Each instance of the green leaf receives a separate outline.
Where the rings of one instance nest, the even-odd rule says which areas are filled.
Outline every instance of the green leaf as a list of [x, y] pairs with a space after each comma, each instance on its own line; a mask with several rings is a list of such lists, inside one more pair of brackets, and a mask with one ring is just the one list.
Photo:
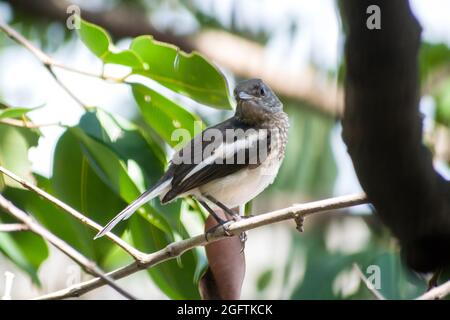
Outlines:
[[425, 42], [421, 44], [419, 59], [420, 72], [420, 76], [422, 81], [426, 80], [429, 75], [434, 71], [440, 68], [444, 68], [450, 64], [450, 48], [444, 43], [429, 43]]
[[[29, 181], [33, 182], [34, 180], [31, 170], [31, 164], [28, 158], [28, 149], [33, 145], [31, 145], [33, 133], [27, 132], [28, 136], [24, 134], [24, 130], [19, 130], [23, 128], [16, 128], [11, 126], [0, 124], [0, 165], [11, 171], [17, 175]], [[22, 188], [22, 186], [8, 177], [4, 177], [2, 183], [13, 187]]]
[[258, 291], [262, 291], [266, 289], [270, 284], [271, 281], [273, 277], [273, 269], [267, 269], [266, 271], [262, 272], [259, 276], [257, 280], [257, 287]]
[[177, 136], [171, 137], [176, 129], [183, 129], [187, 130], [188, 136], [188, 141], [201, 131], [202, 127], [201, 119], [197, 116], [189, 112], [177, 104], [153, 90], [142, 85], [136, 84], [133, 87], [133, 94], [136, 101], [146, 122], [172, 147], [180, 143], [180, 141], [176, 140]]
[[80, 28], [78, 32], [83, 43], [98, 57], [106, 64], [108, 63], [113, 64], [118, 64], [137, 69], [143, 68], [143, 63], [137, 54], [130, 50], [126, 50], [120, 51], [114, 47], [110, 36], [103, 28], [77, 17], [80, 21]]
[[116, 115], [109, 114], [101, 109], [93, 109], [92, 112], [88, 112], [81, 118], [79, 126], [84, 132], [92, 138], [104, 144], [109, 148], [127, 165], [131, 160], [138, 164], [144, 175], [146, 182], [145, 187], [147, 188], [154, 184], [163, 174], [166, 161], [165, 153], [162, 147], [147, 137], [137, 126], [125, 119]]
[[0, 119], [9, 118], [17, 118], [22, 116], [26, 114], [31, 111], [35, 110], [36, 109], [24, 108], [8, 108], [10, 109], [6, 109], [0, 110]]
[[143, 61], [145, 68], [140, 70], [135, 70], [134, 73], [148, 77], [158, 82], [174, 91], [187, 96], [203, 104], [222, 109], [232, 109], [226, 80], [222, 73], [212, 64], [202, 56], [195, 52], [188, 54], [180, 50], [176, 47], [172, 45], [154, 40], [151, 36], [141, 36], [134, 39], [130, 47]]
[[83, 42], [94, 54], [102, 59], [109, 53], [109, 49], [111, 44], [111, 38], [104, 29], [94, 24], [88, 22], [82, 19], [77, 16], [80, 21], [80, 27], [78, 30], [80, 37]]
[[117, 64], [118, 64], [130, 67], [134, 69], [138, 69], [143, 68], [143, 63], [139, 56], [137, 54], [130, 50], [125, 50], [118, 52], [114, 52], [108, 51], [110, 52], [106, 53], [103, 59], [104, 63]]
[[450, 127], [450, 79], [443, 83], [435, 95], [436, 105], [436, 121], [446, 126]]
[[[50, 189], [54, 195], [100, 224], [104, 225], [118, 212], [127, 205], [97, 174], [90, 164], [77, 137], [69, 129], [59, 139], [55, 149], [53, 172]], [[113, 246], [112, 242], [102, 238], [94, 241], [95, 230], [89, 229], [80, 222], [65, 213], [53, 213], [55, 219], [45, 214], [45, 210], [39, 210], [40, 217], [50, 229], [54, 227], [53, 231], [90, 258], [102, 264], [106, 256]], [[119, 225], [115, 230], [119, 235], [123, 232], [125, 225]]]
[[[147, 271], [154, 282], [170, 299], [199, 299], [200, 297], [195, 281], [196, 271], [198, 261], [198, 257], [195, 250], [189, 250], [179, 258], [167, 261], [151, 268]], [[138, 215], [134, 215], [130, 220], [130, 225], [133, 242], [137, 248], [145, 252], [153, 252], [163, 248], [172, 241], [167, 236], [157, 228], [152, 225], [145, 222], [142, 217]]]
[[[128, 203], [134, 201], [144, 190], [139, 189], [129, 174], [127, 164], [121, 159], [117, 155], [111, 148], [106, 145], [111, 137], [115, 141], [119, 141], [124, 132], [117, 124], [114, 126], [114, 121], [109, 121], [105, 113], [98, 113], [102, 116], [104, 124], [108, 124], [107, 128], [102, 127], [101, 131], [104, 142], [97, 141], [101, 137], [99, 136], [95, 139], [91, 138], [83, 131], [81, 127], [70, 128], [69, 130], [76, 138], [81, 145], [81, 149], [89, 164], [104, 183], [119, 196]], [[150, 203], [145, 205], [139, 210], [146, 218], [150, 222], [168, 234], [172, 235], [172, 231], [165, 217], [158, 213]], [[83, 123], [92, 123], [92, 118], [93, 113], [88, 113], [85, 119], [91, 116], [91, 120], [82, 120]], [[125, 140], [122, 144], [122, 148], [129, 147], [125, 144], [131, 140]], [[159, 164], [159, 172], [155, 172], [162, 174], [162, 168]], [[115, 146], [119, 149], [119, 143]], [[82, 127], [87, 128], [86, 124]], [[144, 158], [139, 160], [143, 162]], [[109, 120], [113, 120], [113, 118], [109, 118]], [[123, 149], [122, 152], [127, 152]], [[158, 169], [157, 167], [152, 169]]]
[[[126, 166], [127, 171], [135, 184], [138, 184], [137, 180], [143, 180], [143, 189], [147, 189], [157, 182], [164, 172], [166, 158], [163, 149], [157, 144], [149, 138], [136, 126], [127, 120], [115, 115], [112, 115], [100, 109], [96, 109], [85, 114], [80, 121], [79, 127], [88, 135], [92, 138], [108, 147]], [[147, 212], [146, 217], [158, 216], [162, 219], [159, 213], [164, 213], [163, 219], [167, 220], [173, 230], [177, 230], [184, 236], [182, 225], [180, 227], [180, 208], [181, 202], [177, 201], [161, 206], [159, 199], [154, 199], [149, 202], [149, 206], [143, 207]], [[137, 168], [142, 175], [137, 179], [135, 178]]]

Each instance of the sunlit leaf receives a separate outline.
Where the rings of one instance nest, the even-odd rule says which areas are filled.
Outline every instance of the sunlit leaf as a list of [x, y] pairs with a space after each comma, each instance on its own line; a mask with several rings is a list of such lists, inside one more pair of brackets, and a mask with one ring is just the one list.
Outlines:
[[[53, 165], [53, 175], [51, 179], [51, 185], [46, 187], [57, 197], [100, 224], [105, 225], [110, 219], [126, 205], [122, 198], [115, 193], [97, 174], [91, 166], [83, 152], [79, 140], [71, 131], [66, 131], [58, 141], [55, 151]], [[41, 210], [37, 210], [36, 215], [53, 231], [86, 255], [99, 263], [106, 257], [113, 244], [105, 238], [93, 240], [96, 231], [88, 228], [82, 223], [63, 212], [47, 211], [44, 206]], [[121, 235], [126, 225], [118, 225], [114, 231]], [[41, 206], [44, 204], [38, 202]]]
[[201, 120], [195, 115], [189, 112], [174, 102], [153, 90], [145, 86], [136, 84], [137, 85], [133, 85], [133, 91], [134, 97], [139, 107], [144, 118], [151, 128], [157, 132], [169, 145], [174, 146], [179, 143], [177, 135], [174, 135], [175, 130], [184, 129], [189, 134], [186, 142], [193, 138], [199, 131], [202, 127]]
[[109, 48], [111, 44], [111, 39], [107, 32], [102, 28], [96, 25], [86, 21], [77, 17], [80, 21], [80, 27], [78, 30], [81, 39], [86, 46], [97, 56], [103, 59], [109, 51]]
[[150, 36], [141, 36], [134, 39], [131, 45], [130, 49], [139, 55], [145, 65], [145, 69], [135, 71], [136, 74], [140, 74], [148, 77], [177, 92], [187, 96], [203, 104], [214, 107], [225, 109], [231, 109], [231, 106], [227, 83], [225, 78], [219, 70], [202, 56], [196, 52], [189, 54], [179, 50], [178, 48], [172, 45], [156, 41]]
[[28, 113], [29, 112], [34, 110], [35, 109], [25, 108], [11, 108], [7, 109], [4, 109], [0, 110], [0, 119], [9, 118], [17, 118], [22, 116]]
[[118, 64], [134, 68], [142, 68], [143, 64], [139, 56], [130, 50], [125, 50], [121, 51], [116, 49], [108, 33], [102, 28], [94, 24], [81, 19], [80, 20], [80, 28], [78, 32], [83, 43], [97, 56], [105, 63]]
[[[196, 284], [194, 282], [198, 258], [195, 250], [189, 250], [178, 259], [169, 260], [147, 270], [150, 276], [157, 286], [171, 299], [199, 299], [200, 297]], [[163, 248], [171, 242], [170, 238], [159, 229], [150, 224], [146, 223], [140, 215], [134, 215], [130, 220], [132, 238], [135, 245], [141, 250], [145, 252], [153, 252]]]
[[[25, 134], [22, 134], [23, 130], [8, 125], [0, 124], [0, 165], [8, 169], [21, 177], [33, 182], [34, 180], [31, 170], [31, 164], [28, 158], [28, 150], [31, 146], [30, 141], [33, 133], [29, 132], [28, 139]], [[22, 188], [21, 185], [7, 177], [4, 177], [4, 184], [15, 187]]]

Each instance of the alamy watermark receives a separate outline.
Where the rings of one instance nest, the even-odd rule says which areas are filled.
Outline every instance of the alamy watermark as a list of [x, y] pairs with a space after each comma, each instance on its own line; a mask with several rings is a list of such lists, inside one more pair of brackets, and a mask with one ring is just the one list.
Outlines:
[[66, 20], [66, 25], [69, 30], [80, 29], [80, 25], [81, 23], [79, 18], [81, 13], [81, 10], [79, 6], [75, 5], [69, 5], [66, 10], [66, 12], [68, 16]]
[[381, 28], [381, 10], [379, 6], [377, 5], [371, 5], [367, 7], [366, 12], [369, 16], [366, 21], [366, 25], [369, 30], [380, 30]]

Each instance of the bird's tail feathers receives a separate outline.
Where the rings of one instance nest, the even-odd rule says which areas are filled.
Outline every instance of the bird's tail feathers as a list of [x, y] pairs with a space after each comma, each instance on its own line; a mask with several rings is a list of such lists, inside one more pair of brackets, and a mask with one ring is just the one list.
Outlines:
[[124, 209], [111, 220], [94, 238], [95, 239], [100, 238], [108, 232], [112, 230], [120, 221], [128, 219], [132, 214], [144, 204], [149, 201], [165, 192], [170, 185], [172, 179], [170, 179], [156, 185], [143, 193], [135, 200]]

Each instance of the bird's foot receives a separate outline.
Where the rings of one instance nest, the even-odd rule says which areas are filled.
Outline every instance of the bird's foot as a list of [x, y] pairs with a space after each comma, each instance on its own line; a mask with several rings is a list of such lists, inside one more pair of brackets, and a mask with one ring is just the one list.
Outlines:
[[215, 232], [218, 228], [222, 227], [224, 231], [224, 234], [229, 237], [233, 236], [229, 231], [229, 225], [235, 221], [232, 220], [221, 220], [217, 225], [209, 229], [205, 232], [205, 238], [208, 243], [209, 241], [209, 236]]
[[301, 215], [300, 215], [295, 218], [296, 225], [296, 229], [300, 232], [303, 232], [304, 230], [304, 217]]
[[[242, 245], [241, 252], [242, 253], [245, 249], [245, 244], [248, 238], [247, 233], [246, 231], [239, 233], [239, 238]], [[232, 219], [232, 220], [236, 222], [241, 220], [244, 218], [248, 218], [245, 216], [241, 216], [238, 214], [233, 214]]]

